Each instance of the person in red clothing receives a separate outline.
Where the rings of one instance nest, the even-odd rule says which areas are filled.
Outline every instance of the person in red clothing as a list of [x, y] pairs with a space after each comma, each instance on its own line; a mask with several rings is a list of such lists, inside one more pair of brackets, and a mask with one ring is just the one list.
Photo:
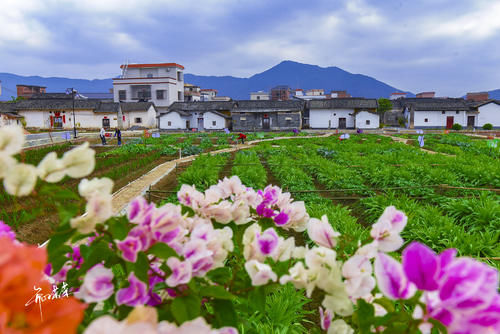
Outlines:
[[239, 140], [241, 140], [242, 144], [244, 144], [244, 140], [246, 139], [246, 135], [242, 133], [239, 133], [238, 141]]

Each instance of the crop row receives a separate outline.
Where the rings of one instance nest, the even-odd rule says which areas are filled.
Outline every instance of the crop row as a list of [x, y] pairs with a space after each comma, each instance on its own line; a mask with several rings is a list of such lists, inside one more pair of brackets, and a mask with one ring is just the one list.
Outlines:
[[229, 156], [227, 153], [222, 153], [217, 155], [203, 154], [198, 156], [186, 170], [179, 175], [178, 182], [180, 184], [194, 185], [198, 190], [203, 191], [211, 185], [216, 184], [218, 180], [220, 171], [226, 162]]
[[249, 187], [256, 189], [263, 189], [267, 184], [267, 173], [265, 169], [261, 163], [259, 158], [255, 151], [241, 151], [236, 154], [234, 161], [234, 165], [232, 169], [232, 174], [239, 176], [243, 184]]

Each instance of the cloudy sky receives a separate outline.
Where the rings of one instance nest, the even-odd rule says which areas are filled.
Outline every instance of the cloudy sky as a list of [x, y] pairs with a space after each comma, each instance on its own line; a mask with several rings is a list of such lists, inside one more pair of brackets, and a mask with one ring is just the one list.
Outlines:
[[61, 76], [76, 78], [107, 78], [118, 75], [121, 62], [176, 62], [186, 66], [186, 72], [203, 75], [229, 75], [247, 77], [265, 70], [285, 59], [323, 66], [337, 66], [350, 72], [368, 75], [401, 89], [415, 92], [433, 90], [442, 96], [458, 96], [468, 91], [492, 90], [500, 87], [500, 0], [412, 0], [404, 1], [382, 0], [311, 0], [305, 1], [283, 0], [81, 0], [0, 0], [0, 71], [24, 75]]

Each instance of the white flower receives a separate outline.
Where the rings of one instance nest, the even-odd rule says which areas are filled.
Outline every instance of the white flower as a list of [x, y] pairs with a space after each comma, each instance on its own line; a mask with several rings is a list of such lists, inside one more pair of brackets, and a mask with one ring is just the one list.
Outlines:
[[103, 194], [95, 193], [88, 201], [86, 207], [86, 211], [89, 216], [95, 219], [97, 223], [101, 223], [105, 221], [111, 217], [113, 212], [112, 211], [112, 195], [108, 194]]
[[282, 262], [283, 261], [287, 261], [291, 258], [295, 248], [295, 241], [294, 237], [289, 237], [291, 238], [284, 239], [280, 236], [277, 249], [275, 253], [276, 255], [272, 258], [274, 259]]
[[95, 193], [108, 194], [112, 194], [113, 185], [113, 181], [108, 178], [94, 178], [90, 181], [87, 179], [82, 179], [79, 184], [78, 189], [79, 193], [82, 197], [89, 198]]
[[245, 263], [245, 268], [250, 277], [252, 281], [252, 286], [258, 286], [266, 284], [270, 280], [274, 282], [277, 280], [277, 275], [273, 272], [271, 267], [269, 265], [261, 263], [256, 260], [251, 260]]
[[352, 315], [353, 311], [353, 305], [347, 294], [345, 290], [337, 289], [334, 294], [326, 295], [322, 303], [323, 306], [334, 313], [343, 316], [347, 316]]
[[89, 270], [84, 277], [84, 281], [79, 291], [75, 293], [75, 297], [82, 299], [87, 303], [99, 302], [108, 299], [112, 295], [114, 291], [114, 287], [112, 281], [114, 276], [111, 270], [105, 267], [100, 263]]
[[4, 153], [8, 155], [14, 155], [20, 152], [24, 145], [25, 140], [24, 131], [21, 127], [14, 125], [7, 125], [9, 126], [4, 126], [0, 128], [0, 153]]
[[111, 316], [107, 315], [100, 317], [95, 320], [88, 326], [84, 332], [84, 334], [99, 334], [118, 333], [122, 333], [126, 325], [120, 322]]
[[6, 192], [12, 195], [17, 196], [25, 196], [30, 194], [34, 188], [36, 184], [37, 178], [37, 171], [35, 167], [31, 165], [19, 163], [13, 165], [8, 169], [3, 181]]
[[371, 237], [378, 242], [378, 249], [383, 252], [389, 252], [397, 250], [402, 246], [404, 242], [400, 235], [401, 231], [405, 228], [407, 222], [407, 218], [405, 214], [397, 209], [393, 206], [390, 206], [385, 209], [383, 214], [375, 224], [373, 224], [370, 233]]
[[288, 282], [291, 282], [295, 288], [300, 289], [306, 289], [312, 291], [314, 289], [314, 285], [312, 285], [312, 290], [307, 288], [310, 287], [310, 283], [308, 280], [308, 272], [305, 268], [302, 262], [297, 262], [294, 266], [290, 268], [289, 273], [291, 275], [285, 275], [280, 278], [280, 284], [284, 285]]
[[54, 183], [61, 181], [64, 178], [65, 174], [64, 166], [61, 160], [57, 158], [56, 152], [50, 152], [45, 156], [39, 164], [37, 168], [38, 174], [41, 179], [47, 182]]
[[85, 141], [85, 143], [65, 153], [62, 158], [62, 161], [66, 169], [66, 174], [73, 178], [80, 178], [86, 176], [91, 173], [94, 169], [95, 165], [95, 151], [89, 148], [89, 143]]
[[379, 241], [375, 240], [374, 241], [361, 247], [356, 251], [356, 255], [360, 255], [365, 257], [366, 258], [370, 259], [375, 258], [378, 252], [378, 242]]
[[297, 259], [303, 259], [305, 256], [308, 250], [309, 249], [303, 246], [299, 246], [294, 248], [292, 254], [292, 258]]
[[336, 256], [336, 252], [328, 248], [322, 247], [315, 247], [309, 250], [308, 250], [305, 256], [305, 261], [307, 266], [312, 269], [316, 269], [325, 266], [332, 268], [337, 267]]
[[84, 215], [74, 218], [73, 217], [70, 221], [70, 226], [78, 230], [78, 232], [82, 233], [83, 234], [87, 234], [93, 232], [97, 223], [95, 219], [89, 215], [88, 214], [84, 214]]
[[341, 234], [334, 231], [328, 220], [327, 215], [322, 215], [321, 220], [314, 218], [310, 219], [307, 225], [307, 231], [310, 238], [317, 244], [324, 247], [331, 248], [336, 247], [336, 238]]
[[0, 152], [0, 179], [4, 178], [7, 174], [7, 172], [11, 167], [17, 163], [16, 160], [9, 155], [3, 152]]
[[341, 319], [337, 319], [331, 323], [329, 328], [327, 334], [352, 334], [355, 332], [354, 331], [345, 321]]

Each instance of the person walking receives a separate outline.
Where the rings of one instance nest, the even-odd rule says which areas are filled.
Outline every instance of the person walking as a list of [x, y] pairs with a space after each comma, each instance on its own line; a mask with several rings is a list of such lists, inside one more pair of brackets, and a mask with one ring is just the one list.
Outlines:
[[239, 140], [241, 140], [242, 144], [244, 144], [244, 140], [246, 139], [246, 135], [242, 133], [239, 133], [238, 141]]
[[106, 133], [104, 128], [102, 127], [100, 131], [100, 136], [102, 143], [102, 145], [106, 145], [106, 140], [105, 135]]
[[121, 146], [121, 132], [119, 128], [116, 128], [115, 130], [114, 137], [117, 137], [117, 145], [120, 146]]

